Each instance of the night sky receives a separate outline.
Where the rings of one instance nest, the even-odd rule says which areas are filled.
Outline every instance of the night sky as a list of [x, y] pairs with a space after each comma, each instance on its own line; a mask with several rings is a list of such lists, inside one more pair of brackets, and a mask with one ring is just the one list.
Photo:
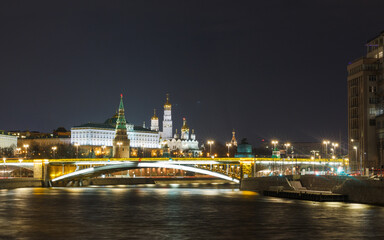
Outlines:
[[170, 93], [174, 129], [182, 126], [182, 117], [186, 117], [190, 128], [195, 129], [198, 139], [202, 141], [212, 138], [223, 142], [230, 140], [232, 128], [236, 130], [238, 139], [245, 137], [255, 146], [263, 139], [275, 138], [281, 141], [316, 141], [325, 138], [338, 140], [340, 135], [345, 138], [347, 134], [347, 108], [346, 67], [348, 62], [361, 57], [365, 53], [364, 43], [384, 30], [384, 0], [338, 0], [226, 1], [222, 0], [184, 1], [147, 0], [127, 1], [31, 1], [1, 0], [0, 5], [0, 75], [1, 83], [0, 106], [1, 110], [0, 130], [34, 130], [48, 132], [60, 126], [67, 128], [89, 122], [102, 122], [113, 115], [118, 108], [120, 93], [123, 93], [127, 120], [141, 126], [144, 120], [148, 126], [155, 107], [161, 122], [166, 93]]

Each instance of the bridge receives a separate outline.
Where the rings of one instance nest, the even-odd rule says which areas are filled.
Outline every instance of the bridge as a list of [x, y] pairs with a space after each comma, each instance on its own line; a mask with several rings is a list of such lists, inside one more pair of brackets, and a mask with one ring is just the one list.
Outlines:
[[250, 177], [270, 175], [284, 175], [295, 174], [298, 169], [309, 169], [314, 175], [315, 171], [321, 174], [325, 174], [330, 171], [335, 172], [339, 167], [348, 168], [349, 163], [347, 159], [288, 159], [266, 158], [164, 158], [92, 158], [88, 159], [25, 159], [21, 161], [15, 160], [6, 160], [3, 166], [26, 168], [33, 171], [34, 178], [41, 179], [47, 182], [55, 183], [73, 181], [79, 181], [96, 177], [103, 175], [126, 171], [126, 177], [145, 177], [149, 178], [159, 176], [175, 176], [184, 177], [189, 174], [208, 175], [213, 177], [238, 183], [240, 179]]

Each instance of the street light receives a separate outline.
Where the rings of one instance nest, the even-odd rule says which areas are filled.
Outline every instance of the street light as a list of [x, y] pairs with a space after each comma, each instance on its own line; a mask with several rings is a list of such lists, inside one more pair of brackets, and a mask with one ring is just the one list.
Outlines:
[[53, 158], [55, 158], [55, 151], [58, 149], [56, 148], [58, 147], [54, 146], [51, 148], [53, 152]]
[[[286, 154], [285, 154], [287, 158], [288, 156], [288, 150], [291, 145], [290, 143], [285, 143], [284, 145], [286, 149]], [[283, 166], [284, 168], [284, 163], [285, 159], [283, 157]]]
[[22, 177], [21, 172], [21, 164], [23, 160], [24, 159], [19, 159], [20, 167], [19, 165], [20, 171], [20, 179]]
[[275, 163], [274, 159], [273, 159], [275, 155], [274, 154], [275, 151], [277, 150], [276, 147], [278, 143], [278, 141], [274, 140], [273, 139], [271, 143], [273, 144], [272, 155], [272, 162], [273, 160], [272, 167], [272, 171], [274, 175], [274, 171]]
[[24, 144], [23, 146], [25, 149], [25, 158], [27, 158], [28, 154], [28, 150], [29, 144]]
[[76, 158], [78, 158], [79, 148], [79, 143], [74, 143], [74, 145], [76, 148], [77, 149], [76, 154]]
[[208, 145], [209, 143], [210, 147], [209, 155], [211, 155], [211, 148], [213, 143], [214, 145], [214, 141], [212, 140], [208, 140], [207, 143]]
[[337, 156], [336, 149], [339, 145], [338, 143], [332, 143], [332, 145], [334, 149], [334, 155]]
[[357, 148], [358, 150], [357, 146], [353, 146], [353, 148], [355, 151], [355, 156], [356, 168], [356, 172], [358, 168], [357, 152]]
[[226, 143], [227, 148], [228, 146], [228, 151], [227, 156], [229, 157], [230, 156], [229, 152], [229, 148], [233, 145], [230, 143]]

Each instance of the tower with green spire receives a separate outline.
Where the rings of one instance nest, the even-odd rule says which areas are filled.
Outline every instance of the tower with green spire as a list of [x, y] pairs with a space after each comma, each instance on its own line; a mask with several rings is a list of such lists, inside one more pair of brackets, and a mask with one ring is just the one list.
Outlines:
[[121, 94], [120, 104], [119, 106], [118, 113], [118, 117], [116, 122], [115, 137], [113, 141], [113, 157], [116, 158], [129, 158], [130, 154], [130, 140], [128, 139], [126, 123], [123, 101], [123, 95]]

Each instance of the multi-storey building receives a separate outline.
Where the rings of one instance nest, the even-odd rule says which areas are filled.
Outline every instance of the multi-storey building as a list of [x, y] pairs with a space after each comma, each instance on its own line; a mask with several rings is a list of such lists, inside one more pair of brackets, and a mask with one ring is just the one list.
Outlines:
[[0, 148], [16, 148], [17, 144], [17, 137], [10, 134], [5, 133], [4, 131], [0, 131]]
[[366, 55], [348, 64], [347, 68], [348, 74], [347, 80], [348, 84], [348, 138], [349, 142], [348, 147], [350, 163], [352, 171], [360, 171], [368, 169], [375, 169], [382, 168], [384, 163], [383, 147], [384, 145], [384, 98], [383, 53], [384, 31], [377, 36], [367, 42], [366, 47], [367, 51]]

